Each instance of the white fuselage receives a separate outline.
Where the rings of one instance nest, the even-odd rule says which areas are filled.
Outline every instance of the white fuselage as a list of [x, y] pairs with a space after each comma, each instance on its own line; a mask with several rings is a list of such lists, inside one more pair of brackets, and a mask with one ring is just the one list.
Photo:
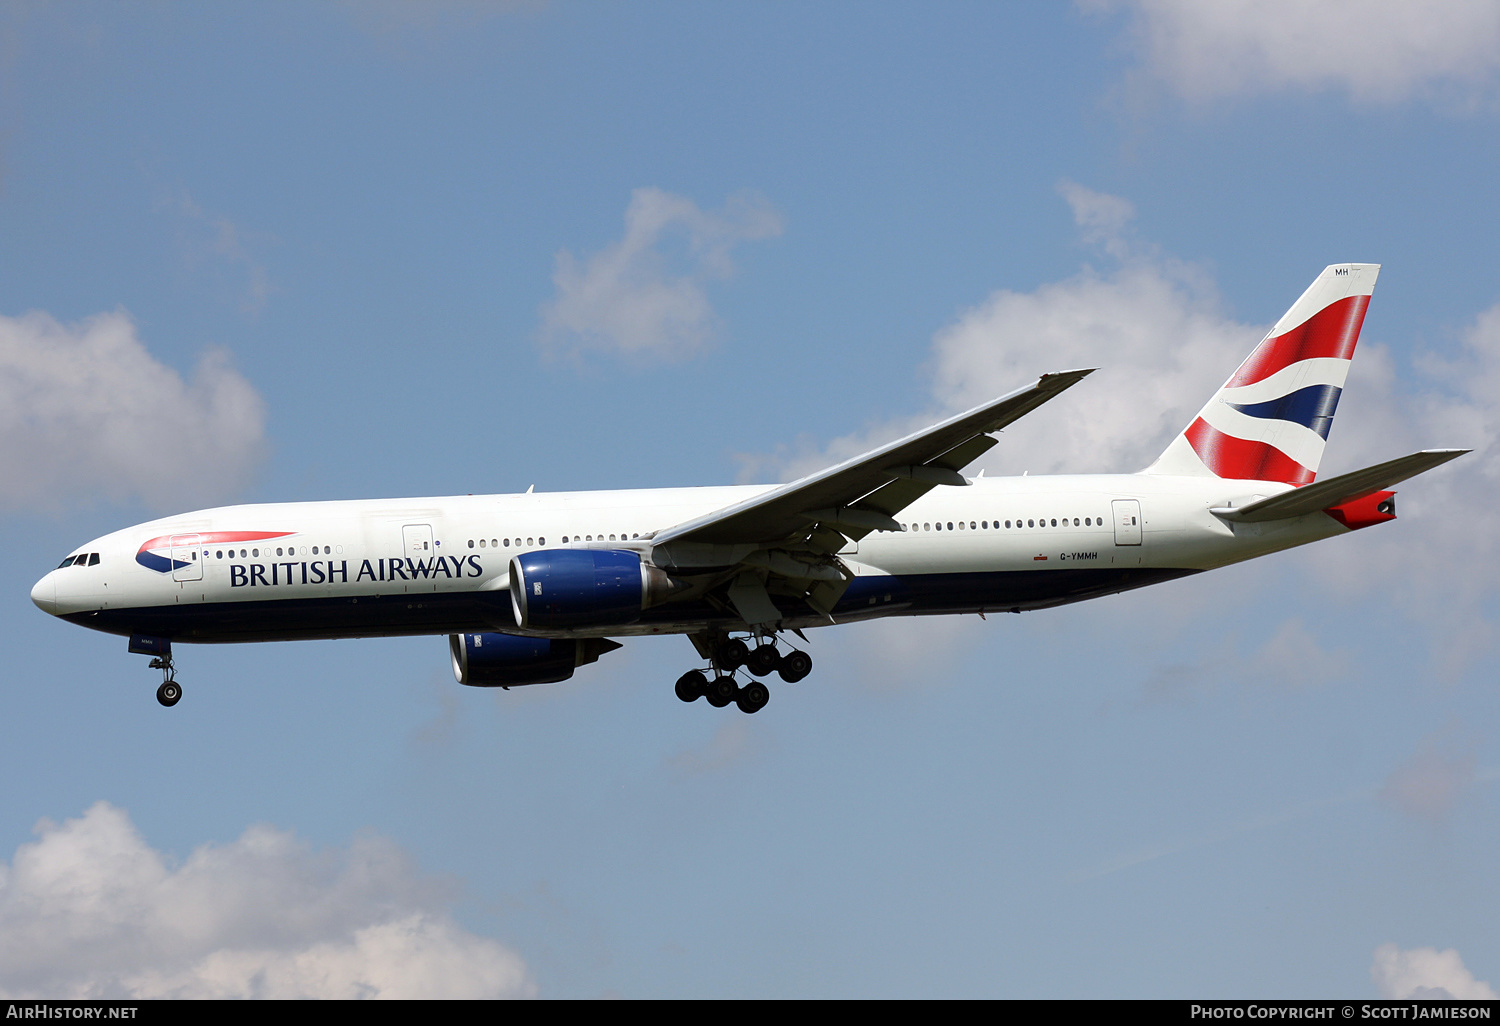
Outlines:
[[[34, 601], [48, 612], [110, 633], [150, 635], [187, 643], [518, 630], [508, 590], [510, 558], [531, 550], [569, 548], [629, 549], [651, 559], [651, 534], [768, 491], [767, 485], [246, 505], [215, 508], [153, 521], [100, 537], [77, 551], [90, 557], [47, 573], [32, 591]], [[787, 627], [811, 626], [876, 616], [1025, 610], [1096, 597], [1212, 568], [1339, 534], [1348, 529], [1323, 512], [1260, 524], [1229, 523], [1209, 511], [1286, 491], [1280, 483], [1137, 475], [978, 478], [968, 487], [938, 487], [896, 515], [903, 531], [873, 531], [838, 554], [855, 578], [830, 618], [798, 605], [784, 606]], [[694, 632], [709, 627], [744, 629], [722, 606], [666, 602], [635, 622], [588, 630], [530, 632], [562, 637]]]

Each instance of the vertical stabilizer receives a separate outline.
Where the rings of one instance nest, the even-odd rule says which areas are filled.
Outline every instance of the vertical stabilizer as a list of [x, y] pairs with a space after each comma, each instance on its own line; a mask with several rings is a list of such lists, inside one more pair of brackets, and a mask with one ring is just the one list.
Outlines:
[[1144, 473], [1274, 481], [1300, 486], [1311, 482], [1315, 477], [1379, 269], [1378, 264], [1336, 264], [1325, 269], [1186, 428]]

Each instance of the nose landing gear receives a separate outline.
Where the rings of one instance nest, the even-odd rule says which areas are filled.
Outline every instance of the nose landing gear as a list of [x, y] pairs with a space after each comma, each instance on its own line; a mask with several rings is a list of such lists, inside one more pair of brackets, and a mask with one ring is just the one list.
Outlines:
[[170, 640], [158, 637], [135, 635], [130, 638], [129, 651], [134, 654], [147, 654], [153, 656], [149, 664], [149, 668], [163, 670], [163, 682], [157, 690], [156, 696], [159, 703], [165, 707], [174, 706], [180, 700], [182, 693], [181, 686], [176, 680]]
[[170, 653], [164, 656], [152, 659], [148, 668], [164, 670], [164, 681], [157, 690], [156, 697], [159, 703], [165, 707], [172, 707], [180, 700], [182, 693], [181, 685], [175, 680], [175, 670]]
[[174, 680], [167, 680], [157, 690], [156, 695], [158, 702], [165, 707], [173, 707], [181, 698], [181, 686]]

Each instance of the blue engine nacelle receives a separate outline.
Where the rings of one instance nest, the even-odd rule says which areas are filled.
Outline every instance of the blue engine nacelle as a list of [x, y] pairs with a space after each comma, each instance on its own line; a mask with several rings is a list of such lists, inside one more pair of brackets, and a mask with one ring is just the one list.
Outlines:
[[642, 561], [638, 553], [623, 550], [555, 549], [529, 552], [514, 557], [510, 563], [510, 590], [517, 623], [524, 628], [549, 630], [624, 625], [636, 622], [645, 608], [656, 604], [665, 596], [681, 586], [660, 569]]
[[525, 637], [500, 633], [450, 635], [450, 649], [455, 677], [460, 684], [483, 687], [506, 687], [531, 684], [554, 683], [569, 679], [577, 666], [596, 661], [604, 652], [621, 647], [618, 643], [605, 639], [553, 639]]

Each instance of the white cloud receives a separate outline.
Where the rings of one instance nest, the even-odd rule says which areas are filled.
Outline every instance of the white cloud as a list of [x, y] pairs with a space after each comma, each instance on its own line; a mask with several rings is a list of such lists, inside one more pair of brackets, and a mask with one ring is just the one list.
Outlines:
[[1477, 980], [1465, 966], [1458, 952], [1452, 948], [1439, 952], [1435, 948], [1399, 949], [1395, 943], [1387, 943], [1376, 949], [1370, 974], [1381, 997], [1386, 999], [1467, 1000], [1494, 1000], [1500, 996], [1487, 982]]
[[951, 683], [963, 656], [976, 644], [1001, 634], [1009, 624], [1005, 613], [993, 613], [985, 621], [976, 616], [895, 617], [844, 626], [827, 638], [831, 654], [824, 658], [838, 665], [852, 668], [852, 676], [861, 686], [886, 692], [909, 688], [940, 689]]
[[1239, 324], [1222, 315], [1213, 285], [1191, 267], [1148, 257], [1130, 258], [1109, 274], [1087, 268], [1069, 280], [1044, 285], [1032, 292], [997, 291], [935, 336], [935, 394], [947, 410], [971, 407], [1034, 380], [1041, 373], [1094, 366], [1100, 370], [1047, 407], [1007, 428], [983, 465], [1012, 472], [1132, 472], [1149, 464], [1259, 340], [1265, 329]]
[[347, 849], [315, 851], [292, 835], [267, 826], [252, 826], [233, 844], [200, 846], [179, 866], [146, 844], [124, 811], [99, 801], [78, 819], [37, 825], [38, 841], [19, 847], [9, 868], [0, 863], [0, 994], [12, 998], [462, 998], [530, 996], [536, 991], [523, 961], [505, 946], [462, 929], [441, 907], [442, 890], [420, 877], [400, 849], [380, 837], [359, 837]]
[[749, 723], [742, 717], [721, 724], [704, 745], [678, 752], [668, 760], [668, 765], [681, 776], [693, 776], [720, 772], [744, 761], [754, 755], [757, 750]]
[[206, 212], [193, 197], [184, 190], [157, 205], [176, 218], [180, 247], [189, 266], [196, 267], [212, 261], [226, 277], [224, 283], [229, 291], [238, 294], [240, 308], [247, 313], [258, 313], [275, 289], [264, 266], [251, 252], [242, 229], [226, 217]]
[[1217, 291], [1206, 275], [1190, 265], [1130, 249], [1123, 235], [1134, 209], [1127, 201], [1066, 182], [1058, 188], [1071, 205], [1081, 233], [1119, 259], [1114, 271], [1101, 272], [1086, 266], [1076, 276], [1026, 292], [997, 290], [935, 335], [932, 343], [935, 410], [871, 426], [818, 449], [806, 444], [792, 452], [741, 460], [757, 472], [776, 467], [785, 479], [816, 470], [1020, 387], [1046, 372], [1093, 366], [1100, 370], [1059, 398], [1004, 430], [999, 445], [973, 466], [1006, 473], [1129, 472], [1146, 467], [1188, 422], [1264, 334], [1266, 327], [1241, 324], [1222, 315]]
[[1391, 773], [1378, 795], [1382, 800], [1403, 813], [1436, 823], [1444, 820], [1465, 791], [1477, 782], [1477, 759], [1472, 747], [1448, 728], [1425, 737], [1414, 754]]
[[1500, 308], [1499, 304], [1481, 313], [1461, 334], [1454, 357], [1418, 356], [1409, 367], [1400, 367], [1382, 347], [1361, 342], [1330, 439], [1324, 475], [1358, 468], [1424, 448], [1458, 447], [1476, 450], [1447, 466], [1398, 486], [1397, 510], [1406, 523], [1373, 529], [1317, 546], [1307, 554], [1306, 567], [1321, 587], [1345, 597], [1377, 594], [1414, 621], [1426, 624], [1436, 639], [1437, 671], [1446, 678], [1459, 674], [1494, 647], [1497, 638], [1494, 624], [1484, 611], [1500, 577], [1500, 512], [1493, 499], [1500, 487], [1500, 351]]
[[[1027, 291], [997, 290], [933, 335], [931, 408], [925, 412], [877, 423], [821, 446], [805, 440], [782, 452], [742, 458], [744, 477], [792, 479], [862, 452], [1025, 384], [1041, 373], [1077, 367], [1101, 368], [1065, 394], [1004, 430], [997, 445], [969, 469], [992, 474], [1130, 472], [1148, 466], [1259, 341], [1268, 326], [1242, 323], [1224, 314], [1216, 288], [1205, 271], [1127, 241], [1131, 204], [1070, 182], [1058, 188], [1071, 205], [1081, 233], [1114, 257], [1103, 271], [1086, 265], [1074, 276]], [[1391, 459], [1419, 449], [1454, 446], [1478, 451], [1402, 486], [1398, 506], [1408, 523], [1373, 529], [1311, 547], [1297, 561], [1316, 588], [1350, 599], [1376, 595], [1428, 630], [1438, 674], [1451, 677], [1494, 648], [1498, 634], [1484, 608], [1500, 577], [1500, 438], [1500, 304], [1478, 315], [1449, 356], [1421, 355], [1405, 368], [1369, 334], [1360, 343], [1321, 470], [1324, 477]], [[1257, 656], [1270, 678], [1296, 684], [1345, 673], [1347, 654], [1318, 648], [1304, 627], [1283, 623], [1272, 641], [1286, 649]], [[1180, 693], [1202, 663], [1169, 671], [1151, 686], [1166, 695]], [[1297, 297], [1272, 297], [1264, 311], [1270, 321]]]
[[1347, 677], [1351, 666], [1347, 650], [1325, 647], [1301, 620], [1288, 620], [1281, 622], [1258, 647], [1242, 653], [1232, 637], [1220, 637], [1215, 652], [1196, 661], [1168, 665], [1155, 670], [1142, 684], [1142, 699], [1145, 704], [1188, 701], [1215, 691], [1222, 685], [1233, 684], [1247, 690], [1293, 691], [1320, 687]]
[[574, 355], [591, 350], [678, 360], [693, 355], [713, 339], [718, 325], [705, 288], [710, 280], [727, 278], [733, 271], [731, 251], [740, 243], [781, 234], [783, 219], [765, 200], [749, 192], [733, 195], [721, 212], [705, 212], [689, 199], [654, 188], [635, 189], [625, 215], [625, 237], [580, 261], [566, 249], [557, 255], [553, 280], [558, 294], [542, 309], [541, 343], [549, 351]]
[[1191, 835], [1165, 841], [1137, 850], [1120, 854], [1102, 863], [1082, 870], [1073, 875], [1074, 880], [1091, 880], [1125, 870], [1186, 851], [1221, 844], [1243, 836], [1279, 827], [1298, 820], [1313, 816], [1326, 819], [1326, 811], [1340, 805], [1368, 800], [1368, 792], [1359, 789], [1299, 803], [1266, 813], [1239, 817], [1222, 826]]
[[1129, 253], [1124, 237], [1126, 228], [1135, 215], [1134, 205], [1120, 197], [1098, 192], [1068, 180], [1062, 180], [1057, 189], [1071, 207], [1075, 222], [1082, 230], [1083, 241], [1088, 244], [1099, 245], [1114, 258], [1122, 259]]
[[257, 391], [231, 367], [227, 353], [213, 348], [202, 356], [189, 385], [175, 371], [155, 360], [138, 339], [131, 318], [120, 312], [97, 315], [75, 325], [63, 325], [41, 311], [15, 318], [0, 316], [0, 505], [15, 507], [54, 507], [101, 497], [112, 500], [137, 499], [157, 508], [222, 497], [239, 489], [263, 453], [264, 409]]
[[1495, 0], [1435, 0], [1417, 5], [1406, 0], [1363, 0], [1360, 4], [1295, 0], [1084, 0], [1081, 7], [1099, 9], [1126, 7], [1132, 12], [1130, 36], [1148, 73], [1191, 101], [1205, 101], [1228, 95], [1270, 92], [1283, 89], [1339, 89], [1362, 101], [1391, 102], [1438, 91], [1470, 101], [1494, 85], [1500, 66], [1500, 3]]

